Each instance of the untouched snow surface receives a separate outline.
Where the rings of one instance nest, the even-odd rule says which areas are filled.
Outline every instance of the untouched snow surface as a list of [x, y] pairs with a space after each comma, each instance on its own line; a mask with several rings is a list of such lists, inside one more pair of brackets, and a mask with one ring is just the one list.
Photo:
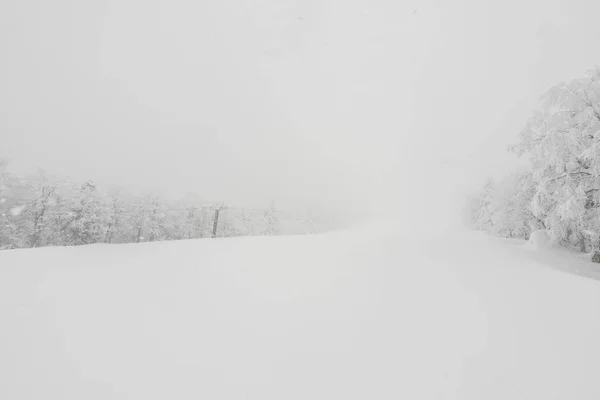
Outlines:
[[559, 271], [556, 267], [594, 276], [591, 265], [571, 256], [532, 251], [525, 246], [472, 233], [407, 238], [397, 234], [401, 228], [389, 227], [302, 237], [249, 238], [67, 248], [50, 248], [0, 252], [0, 399], [60, 400], [105, 399], [255, 399], [259, 400], [322, 399], [528, 399], [600, 399], [600, 281]]

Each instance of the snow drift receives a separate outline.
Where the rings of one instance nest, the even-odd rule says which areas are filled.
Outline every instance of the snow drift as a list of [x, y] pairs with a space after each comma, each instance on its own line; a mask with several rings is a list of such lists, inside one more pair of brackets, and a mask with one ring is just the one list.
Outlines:
[[600, 282], [556, 270], [556, 258], [475, 233], [406, 237], [397, 226], [391, 226], [302, 237], [247, 238], [5, 251], [0, 253], [0, 398], [9, 399], [324, 399], [600, 399]]
[[527, 245], [528, 244], [529, 248], [536, 250], [547, 250], [552, 248], [551, 242], [547, 233], [545, 230], [538, 230], [531, 232]]

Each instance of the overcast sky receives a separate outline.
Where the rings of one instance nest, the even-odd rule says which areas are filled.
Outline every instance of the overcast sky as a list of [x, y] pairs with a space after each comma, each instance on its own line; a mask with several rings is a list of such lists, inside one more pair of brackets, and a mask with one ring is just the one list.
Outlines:
[[453, 173], [477, 179], [506, 167], [505, 146], [513, 141], [539, 97], [550, 85], [579, 76], [600, 62], [599, 2], [575, 0], [498, 1], [298, 0], [240, 0], [220, 1], [176, 0], [97, 0], [92, 2], [59, 0], [7, 0], [0, 3], [0, 155], [9, 159], [15, 168], [38, 167], [75, 178], [156, 189], [174, 197], [192, 190], [206, 198], [241, 204], [275, 201], [285, 204], [338, 204], [349, 209], [367, 207], [387, 199], [386, 207], [407, 196], [420, 197], [415, 188], [432, 188], [440, 159], [454, 159]]

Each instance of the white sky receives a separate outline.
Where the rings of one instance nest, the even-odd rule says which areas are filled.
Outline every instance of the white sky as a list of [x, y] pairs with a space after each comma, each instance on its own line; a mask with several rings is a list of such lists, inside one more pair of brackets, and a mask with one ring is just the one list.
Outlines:
[[435, 187], [440, 158], [460, 161], [453, 173], [465, 174], [468, 181], [501, 171], [511, 157], [505, 154], [506, 144], [513, 142], [538, 98], [550, 85], [576, 77], [600, 62], [599, 2], [570, 0], [502, 1], [293, 0], [169, 1], [144, 0], [84, 1], [7, 0], [0, 3], [0, 155], [8, 158], [15, 168], [39, 167], [76, 178], [156, 189], [173, 196], [193, 190], [205, 198], [244, 204], [277, 201], [283, 204], [339, 205], [349, 209], [385, 204], [387, 208], [406, 196], [423, 197], [414, 189]]

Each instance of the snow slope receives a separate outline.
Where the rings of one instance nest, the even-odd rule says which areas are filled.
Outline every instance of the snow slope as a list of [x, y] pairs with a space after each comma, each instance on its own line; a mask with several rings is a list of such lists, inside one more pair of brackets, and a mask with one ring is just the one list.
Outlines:
[[590, 267], [582, 261], [532, 251], [521, 245], [471, 233], [408, 236], [399, 234], [401, 227], [387, 226], [313, 236], [229, 239], [7, 251], [0, 252], [0, 399], [60, 400], [101, 399], [258, 399], [262, 400], [321, 399], [600, 399], [600, 282], [553, 269], [566, 259]]

